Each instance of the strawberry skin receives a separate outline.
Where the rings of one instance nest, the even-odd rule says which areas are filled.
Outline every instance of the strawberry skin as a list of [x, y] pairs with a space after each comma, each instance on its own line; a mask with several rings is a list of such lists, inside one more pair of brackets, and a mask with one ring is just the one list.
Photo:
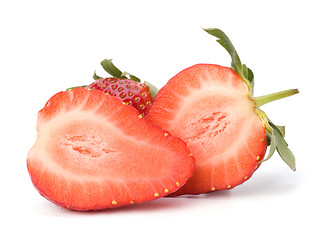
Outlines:
[[139, 113], [143, 116], [145, 116], [149, 110], [153, 102], [152, 96], [149, 87], [143, 83], [137, 82], [133, 80], [129, 79], [111, 78], [100, 78], [85, 88], [88, 89], [96, 90], [94, 89], [100, 90], [109, 95], [115, 96], [121, 100], [125, 103], [137, 109]]
[[265, 155], [267, 146], [265, 129], [260, 119], [254, 110], [254, 104], [250, 98], [247, 86], [237, 74], [229, 68], [211, 64], [197, 64], [182, 71], [172, 78], [160, 91], [157, 95], [150, 111], [146, 117], [149, 121], [169, 131], [172, 135], [177, 136], [185, 141], [196, 160], [196, 165], [194, 174], [182, 188], [172, 195], [207, 193], [213, 191], [230, 189], [249, 179]]
[[62, 207], [75, 210], [84, 211], [111, 208], [157, 199], [178, 190], [192, 174], [195, 161], [185, 143], [180, 139], [143, 119], [133, 107], [127, 106], [115, 97], [109, 96], [98, 90], [87, 90], [83, 88], [77, 88], [73, 90], [61, 92], [53, 96], [39, 112], [37, 120], [37, 140], [28, 153], [27, 166], [32, 182], [39, 193], [50, 201]]

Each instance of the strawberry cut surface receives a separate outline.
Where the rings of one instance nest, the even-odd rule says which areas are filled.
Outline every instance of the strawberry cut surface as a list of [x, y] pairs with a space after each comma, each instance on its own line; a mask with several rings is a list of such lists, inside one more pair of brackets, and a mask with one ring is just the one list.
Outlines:
[[135, 109], [125, 105], [115, 97], [109, 96], [98, 90], [86, 90], [82, 88], [77, 88], [71, 91], [60, 92], [52, 97], [38, 114], [37, 127], [37, 140], [29, 152], [27, 159], [27, 166], [32, 182], [41, 195], [58, 205], [70, 209], [86, 211], [117, 207], [157, 199], [175, 191], [181, 187], [192, 174], [195, 162], [188, 149], [185, 142], [143, 119]]
[[255, 112], [253, 102], [249, 97], [249, 91], [246, 85], [242, 80], [232, 69], [212, 64], [198, 64], [182, 71], [172, 78], [160, 91], [157, 95], [151, 109], [146, 117], [149, 121], [169, 131], [172, 135], [177, 136], [185, 141], [196, 160], [196, 165], [194, 174], [182, 188], [173, 195], [208, 193], [212, 191], [230, 189], [249, 179], [259, 165], [258, 161], [263, 158], [267, 147], [265, 130], [261, 121]]

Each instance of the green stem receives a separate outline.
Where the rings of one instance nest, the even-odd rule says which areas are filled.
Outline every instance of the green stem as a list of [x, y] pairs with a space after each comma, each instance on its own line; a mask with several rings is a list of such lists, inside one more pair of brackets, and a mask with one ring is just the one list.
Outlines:
[[253, 98], [255, 102], [257, 107], [259, 107], [270, 102], [284, 98], [291, 96], [300, 92], [299, 91], [298, 89], [290, 89], [288, 90], [287, 90], [279, 92], [266, 95], [258, 97], [255, 97]]

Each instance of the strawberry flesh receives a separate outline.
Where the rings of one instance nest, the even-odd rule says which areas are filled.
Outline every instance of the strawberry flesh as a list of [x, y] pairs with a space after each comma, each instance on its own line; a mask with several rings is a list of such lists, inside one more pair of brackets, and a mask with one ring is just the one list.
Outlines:
[[37, 123], [37, 140], [29, 152], [27, 159], [27, 166], [32, 182], [41, 195], [61, 207], [82, 211], [112, 208], [157, 199], [175, 191], [181, 187], [192, 174], [194, 166], [194, 160], [184, 142], [178, 138], [172, 136], [167, 132], [143, 119], [133, 107], [127, 106], [115, 97], [109, 96], [100, 91], [80, 88], [69, 91], [61, 92], [53, 96], [39, 113]]
[[249, 92], [246, 85], [235, 71], [229, 68], [211, 64], [197, 64], [180, 72], [170, 80], [160, 91], [157, 95], [150, 111], [146, 117], [149, 121], [169, 131], [172, 135], [177, 136], [185, 141], [196, 160], [196, 165], [194, 174], [182, 188], [172, 195], [207, 193], [213, 191], [230, 189], [249, 179], [263, 158], [267, 148], [265, 130], [260, 119], [254, 110], [254, 103], [249, 97]]

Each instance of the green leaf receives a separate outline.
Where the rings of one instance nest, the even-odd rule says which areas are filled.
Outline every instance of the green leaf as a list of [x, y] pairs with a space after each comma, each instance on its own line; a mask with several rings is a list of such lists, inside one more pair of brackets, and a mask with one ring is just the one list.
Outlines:
[[112, 76], [117, 78], [121, 78], [122, 74], [122, 72], [112, 63], [112, 59], [104, 59], [101, 63], [102, 66], [107, 73], [108, 73]]
[[131, 74], [127, 72], [123, 72], [121, 76], [121, 78], [129, 78], [134, 81], [139, 82], [141, 82], [141, 80], [137, 77], [136, 76]]
[[81, 85], [83, 86], [78, 86], [67, 88], [66, 91], [70, 91], [76, 88], [80, 87], [84, 88], [88, 86], [89, 85]]
[[141, 82], [141, 80], [137, 77], [131, 74], [129, 74], [129, 78], [132, 80], [136, 81], [137, 82]]
[[[274, 151], [273, 150], [272, 148], [271, 150], [272, 144], [275, 144], [276, 149], [283, 161], [294, 171], [296, 170], [295, 158], [293, 154], [289, 148], [288, 149], [288, 145], [284, 138], [284, 136], [281, 130], [274, 124], [269, 120], [269, 123], [273, 130], [272, 139], [270, 140], [275, 142], [273, 143], [271, 143], [270, 151]], [[267, 157], [268, 160], [271, 157]]]
[[276, 126], [280, 131], [283, 137], [285, 137], [285, 126], [280, 126], [276, 125]]
[[218, 38], [216, 41], [222, 45], [227, 51], [230, 55], [232, 59], [232, 66], [235, 71], [242, 77], [243, 77], [243, 67], [240, 59], [233, 45], [230, 40], [227, 36], [222, 30], [214, 28], [207, 28], [209, 29], [204, 29], [206, 32]]
[[97, 80], [102, 78], [100, 77], [96, 74], [96, 71], [94, 71], [93, 77], [96, 81]]
[[272, 133], [271, 135], [267, 130], [266, 133], [267, 146], [270, 146], [271, 144]]
[[249, 89], [250, 91], [251, 89], [251, 81], [249, 80], [252, 76], [252, 83], [253, 81], [253, 74], [251, 70], [244, 65], [242, 65], [241, 61], [232, 43], [225, 33], [222, 30], [214, 28], [208, 28], [203, 30], [207, 31], [206, 32], [218, 38], [216, 41], [224, 47], [230, 55], [232, 60], [231, 65], [231, 66], [243, 80], [247, 85]]
[[254, 85], [254, 75], [251, 69], [249, 68], [244, 64], [243, 65], [243, 76], [252, 84], [250, 85]]
[[276, 139], [274, 134], [273, 134], [271, 135], [270, 136], [270, 147], [267, 157], [265, 158], [261, 161], [260, 160], [260, 164], [261, 162], [265, 162], [266, 161], [272, 157], [276, 149]]
[[251, 69], [246, 66], [247, 65], [243, 64], [243, 74], [244, 78], [245, 78], [250, 82], [251, 88], [250, 86], [251, 96], [253, 95], [254, 85], [254, 75]]
[[106, 59], [102, 61], [101, 64], [105, 71], [111, 75], [112, 76], [118, 78], [123, 78], [128, 79], [128, 78], [137, 82], [141, 82], [141, 80], [137, 77], [136, 76], [129, 73], [125, 71], [123, 72], [118, 69], [112, 62], [112, 59]]
[[144, 84], [148, 86], [150, 89], [150, 91], [154, 102], [155, 97], [159, 91], [159, 89], [157, 87], [150, 83], [146, 81], [144, 81]]
[[289, 148], [287, 143], [284, 139], [284, 127], [282, 126], [278, 126], [274, 125], [269, 119], [269, 123], [272, 128], [272, 132], [271, 139], [270, 148], [267, 157], [263, 159], [260, 163], [264, 162], [271, 158], [276, 150], [285, 163], [294, 171], [296, 170], [295, 158], [293, 154]]
[[281, 132], [277, 127], [277, 126], [270, 122], [271, 127], [272, 125], [274, 136], [275, 134], [276, 142], [276, 148], [279, 154], [285, 163], [294, 171], [296, 170], [295, 159], [294, 155], [288, 147], [288, 145], [283, 136]]

